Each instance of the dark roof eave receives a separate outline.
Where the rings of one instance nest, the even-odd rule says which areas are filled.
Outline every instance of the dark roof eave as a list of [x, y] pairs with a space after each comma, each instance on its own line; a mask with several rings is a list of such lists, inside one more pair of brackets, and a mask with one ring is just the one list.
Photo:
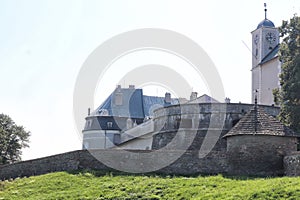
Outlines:
[[272, 58], [268, 60], [260, 62], [257, 66], [267, 63], [273, 60], [278, 58], [278, 55], [277, 55]]
[[281, 44], [277, 44], [268, 54], [264, 57], [258, 65], [260, 65], [268, 62], [278, 57], [278, 53], [280, 45]]

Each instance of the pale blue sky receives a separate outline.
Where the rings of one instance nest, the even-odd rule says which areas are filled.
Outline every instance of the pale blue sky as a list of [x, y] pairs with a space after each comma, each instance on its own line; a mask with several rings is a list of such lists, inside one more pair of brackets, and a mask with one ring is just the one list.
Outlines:
[[[159, 0], [143, 1], [137, 0], [83, 1], [53, 1], [31, 1], [1, 0], [0, 5], [0, 22], [1, 26], [0, 39], [0, 91], [0, 111], [11, 116], [16, 123], [24, 126], [32, 133], [30, 147], [24, 150], [24, 159], [34, 158], [77, 149], [81, 149], [81, 142], [75, 128], [72, 109], [74, 84], [81, 66], [90, 53], [103, 42], [115, 35], [138, 28], [160, 28], [173, 30], [187, 36], [203, 47], [214, 62], [221, 76], [225, 90], [225, 94], [235, 102], [250, 102], [251, 90], [251, 54], [242, 41], [243, 41], [251, 48], [251, 32], [264, 17], [263, 6], [264, 1], [260, 0], [242, 1], [235, 0], [223, 1], [201, 1], [197, 0], [183, 1], [165, 1]], [[300, 4], [298, 0], [268, 0], [268, 18], [274, 22], [277, 27], [281, 24], [281, 20], [291, 18], [295, 12], [300, 13]], [[96, 101], [101, 102], [101, 98], [106, 95], [115, 87], [115, 82], [110, 82], [107, 87], [107, 92], [96, 94]], [[196, 91], [200, 93], [204, 91]]]

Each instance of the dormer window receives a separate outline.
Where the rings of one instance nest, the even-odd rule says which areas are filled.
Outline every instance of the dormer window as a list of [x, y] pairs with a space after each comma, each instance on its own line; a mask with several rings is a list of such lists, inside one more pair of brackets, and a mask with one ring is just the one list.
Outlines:
[[106, 109], [100, 109], [98, 112], [100, 116], [108, 116], [109, 114], [108, 110]]
[[112, 122], [107, 122], [107, 128], [112, 128], [113, 124]]

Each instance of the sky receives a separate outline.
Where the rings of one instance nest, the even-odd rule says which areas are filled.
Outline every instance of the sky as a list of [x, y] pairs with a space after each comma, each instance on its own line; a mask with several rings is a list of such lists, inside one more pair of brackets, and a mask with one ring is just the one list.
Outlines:
[[[1, 26], [0, 37], [0, 112], [7, 114], [19, 125], [24, 126], [26, 130], [31, 132], [29, 148], [24, 149], [22, 159], [25, 160], [81, 149], [81, 141], [80, 132], [76, 128], [73, 113], [73, 94], [77, 76], [83, 64], [89, 55], [101, 44], [114, 36], [124, 32], [142, 28], [158, 28], [171, 30], [183, 34], [197, 43], [203, 48], [214, 63], [221, 77], [226, 97], [230, 98], [232, 102], [250, 103], [251, 99], [251, 33], [264, 18], [263, 3], [267, 2], [268, 12], [268, 18], [274, 22], [275, 26], [280, 26], [283, 20], [289, 19], [296, 13], [300, 14], [300, 2], [296, 0], [249, 0], [245, 1], [231, 0], [224, 1], [212, 0], [208, 1], [198, 0], [181, 1], [175, 0], [138, 0], [82, 1], [78, 0], [62, 1], [56, 0], [34, 1], [0, 0], [0, 22]], [[118, 79], [111, 76], [123, 76], [122, 66], [134, 66], [152, 63], [170, 65], [177, 63], [185, 70], [186, 64], [166, 54], [157, 52], [140, 52], [123, 58], [114, 63], [111, 74], [99, 82], [98, 89], [95, 93], [94, 107], [98, 106], [115, 87]], [[200, 94], [210, 92], [197, 83], [192, 89]], [[162, 88], [156, 87], [145, 91], [152, 95], [160, 95]], [[130, 79], [122, 84], [127, 87], [130, 83]]]

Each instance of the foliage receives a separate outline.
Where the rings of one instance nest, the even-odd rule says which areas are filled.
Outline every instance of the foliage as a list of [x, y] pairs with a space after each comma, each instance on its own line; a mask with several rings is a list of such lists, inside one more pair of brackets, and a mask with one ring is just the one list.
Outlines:
[[19, 126], [15, 124], [15, 123], [9, 116], [4, 114], [0, 114], [0, 164], [5, 164], [14, 162], [20, 160], [21, 152], [22, 154], [21, 149], [25, 147], [28, 147], [30, 132], [25, 131], [23, 126]]
[[289, 126], [296, 131], [300, 131], [300, 17], [293, 15], [295, 16], [288, 21], [283, 21], [282, 25], [279, 29], [283, 40], [280, 46], [279, 54], [279, 58], [282, 63], [282, 70], [280, 76], [280, 81], [281, 89], [274, 91], [275, 99], [279, 104], [281, 108], [280, 119], [282, 122]]
[[13, 181], [4, 181], [0, 182], [0, 199], [4, 200], [9, 199], [108, 199], [180, 199], [238, 199], [270, 199], [298, 199], [300, 195], [300, 178], [290, 178], [286, 177], [280, 178], [262, 178], [250, 179], [226, 178], [221, 176], [191, 177], [176, 177], [151, 175], [147, 176], [135, 175], [119, 175], [109, 174], [98, 176], [92, 171], [86, 171], [76, 174], [72, 174], [65, 172], [60, 172], [26, 178], [16, 179]]

